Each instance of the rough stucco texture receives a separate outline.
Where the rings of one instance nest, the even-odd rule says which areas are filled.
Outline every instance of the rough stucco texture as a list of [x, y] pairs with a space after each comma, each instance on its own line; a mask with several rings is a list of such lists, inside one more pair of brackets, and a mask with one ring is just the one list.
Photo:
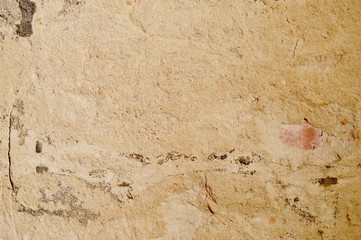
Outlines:
[[[0, 0], [0, 222], [0, 240], [99, 239], [299, 239], [342, 240], [361, 239], [361, 79], [361, 21], [361, 2], [357, 0], [221, 0], [31, 0]], [[305, 131], [294, 126], [305, 126]]]

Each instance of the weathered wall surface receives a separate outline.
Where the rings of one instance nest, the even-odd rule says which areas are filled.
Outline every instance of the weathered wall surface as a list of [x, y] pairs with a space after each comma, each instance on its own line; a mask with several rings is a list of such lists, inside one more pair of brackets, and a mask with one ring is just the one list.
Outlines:
[[[1, 175], [0, 239], [223, 239], [361, 239], [361, 102], [360, 57], [361, 3], [357, 0], [298, 0], [294, 1], [258, 0], [199, 0], [130, 0], [126, 1], [72, 0], [0, 0], [0, 171]], [[320, 129], [318, 138], [328, 138], [322, 146], [296, 146], [304, 142], [290, 140], [288, 134], [298, 132], [289, 129], [279, 138], [283, 124], [309, 124]]]

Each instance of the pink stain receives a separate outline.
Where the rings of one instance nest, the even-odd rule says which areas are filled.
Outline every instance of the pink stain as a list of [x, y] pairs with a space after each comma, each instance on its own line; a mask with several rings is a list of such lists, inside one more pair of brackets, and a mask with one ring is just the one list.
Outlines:
[[281, 127], [280, 138], [283, 143], [288, 146], [293, 146], [301, 148], [305, 150], [312, 150], [317, 148], [323, 145], [327, 140], [328, 135], [320, 129], [314, 127], [308, 123], [302, 124], [283, 124]]

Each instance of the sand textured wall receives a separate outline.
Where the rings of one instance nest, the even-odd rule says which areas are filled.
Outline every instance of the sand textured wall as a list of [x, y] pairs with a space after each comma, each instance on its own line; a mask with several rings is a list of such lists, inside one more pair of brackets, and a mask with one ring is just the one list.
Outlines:
[[43, 240], [56, 239], [221, 239], [300, 239], [340, 240], [361, 239], [361, 34], [361, 2], [357, 0], [111, 0], [0, 0], [0, 239]]

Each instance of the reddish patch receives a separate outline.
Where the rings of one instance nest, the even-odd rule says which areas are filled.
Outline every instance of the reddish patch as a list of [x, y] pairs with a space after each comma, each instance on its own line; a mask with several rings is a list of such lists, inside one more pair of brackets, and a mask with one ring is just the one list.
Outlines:
[[320, 129], [314, 127], [307, 123], [302, 124], [283, 124], [281, 127], [280, 138], [283, 143], [288, 146], [295, 146], [301, 148], [305, 150], [312, 150], [317, 148], [321, 146], [326, 142], [327, 138], [327, 134]]
[[349, 122], [348, 121], [347, 119], [343, 119], [342, 121], [341, 119], [341, 124], [344, 125], [345, 125]]

